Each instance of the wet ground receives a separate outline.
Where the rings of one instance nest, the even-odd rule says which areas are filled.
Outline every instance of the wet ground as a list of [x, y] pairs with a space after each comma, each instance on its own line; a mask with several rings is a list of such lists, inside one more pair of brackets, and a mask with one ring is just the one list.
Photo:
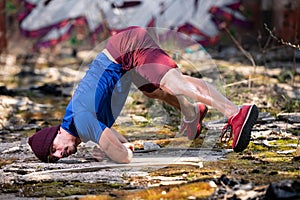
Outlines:
[[[208, 60], [202, 51], [184, 56], [179, 62], [184, 73], [203, 78], [222, 89], [223, 93], [238, 105], [245, 103], [255, 103], [260, 109], [259, 119], [253, 130], [250, 146], [242, 153], [233, 153], [229, 145], [221, 144], [218, 139], [226, 120], [215, 110], [211, 108], [204, 122], [205, 129], [200, 138], [193, 141], [188, 140], [183, 134], [179, 134], [180, 114], [171, 107], [155, 100], [148, 99], [133, 87], [124, 109], [114, 127], [135, 145], [134, 160], [129, 164], [115, 164], [107, 158], [100, 162], [93, 160], [92, 153], [95, 144], [89, 142], [80, 145], [77, 153], [54, 164], [41, 163], [35, 158], [27, 143], [27, 138], [34, 133], [36, 128], [59, 124], [74, 85], [85, 70], [77, 66], [82, 60], [66, 56], [53, 62], [50, 67], [43, 57], [19, 58], [13, 62], [6, 62], [0, 74], [3, 81], [1, 88], [0, 109], [1, 113], [0, 122], [0, 199], [38, 199], [43, 198], [52, 199], [170, 199], [228, 199], [232, 197], [259, 199], [263, 199], [269, 184], [283, 180], [300, 180], [300, 152], [299, 141], [300, 119], [299, 96], [300, 90], [299, 63], [275, 60], [281, 52], [275, 53], [268, 63], [268, 67], [261, 65], [255, 68], [246, 64], [239, 54], [226, 61], [219, 59]], [[228, 185], [224, 189], [224, 177], [236, 184]], [[199, 67], [192, 66], [185, 60], [192, 60], [197, 64], [202, 63]], [[252, 82], [250, 87], [249, 76]]]

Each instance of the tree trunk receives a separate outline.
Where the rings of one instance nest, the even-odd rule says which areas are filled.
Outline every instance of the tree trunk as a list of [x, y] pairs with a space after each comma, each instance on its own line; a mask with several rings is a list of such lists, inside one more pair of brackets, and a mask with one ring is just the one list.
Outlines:
[[1, 0], [0, 3], [0, 54], [5, 53], [7, 49], [7, 45], [6, 32], [6, 25], [5, 21], [6, 23], [5, 12], [5, 4], [6, 0]]

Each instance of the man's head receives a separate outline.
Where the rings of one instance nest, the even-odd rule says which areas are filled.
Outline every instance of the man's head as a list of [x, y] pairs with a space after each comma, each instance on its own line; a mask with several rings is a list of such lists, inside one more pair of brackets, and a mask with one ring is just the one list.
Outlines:
[[54, 162], [58, 160], [63, 157], [66, 157], [72, 154], [76, 153], [78, 144], [80, 143], [80, 139], [73, 136], [67, 132], [59, 126], [54, 126], [52, 127], [43, 129], [37, 132], [32, 136], [29, 138], [28, 142], [36, 156], [42, 161], [45, 162]]

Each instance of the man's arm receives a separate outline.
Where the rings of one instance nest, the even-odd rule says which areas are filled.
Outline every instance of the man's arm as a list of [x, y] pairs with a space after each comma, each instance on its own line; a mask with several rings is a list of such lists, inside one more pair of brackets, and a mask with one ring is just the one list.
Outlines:
[[[125, 137], [120, 134], [115, 130], [107, 127], [102, 132], [102, 127], [106, 125], [101, 126], [101, 122], [99, 122], [91, 112], [80, 112], [75, 115], [74, 119], [76, 126], [78, 130], [79, 135], [83, 142], [90, 140], [95, 142], [97, 141], [102, 151], [112, 160], [118, 163], [128, 163], [131, 161], [133, 154], [133, 144], [129, 143], [128, 142]], [[102, 160], [104, 156], [100, 155], [99, 152], [93, 152], [94, 158], [97, 160]], [[100, 139], [97, 139], [99, 136], [100, 133]], [[85, 134], [79, 134], [83, 132]], [[98, 132], [99, 134], [94, 134]]]
[[115, 130], [116, 129], [111, 128], [113, 134], [114, 133], [115, 134], [121, 143], [128, 143], [128, 140], [122, 135]]
[[[132, 160], [133, 154], [133, 144], [129, 143], [128, 143], [126, 139], [114, 130], [115, 129], [106, 128], [102, 133], [99, 141], [99, 145], [101, 148], [110, 159], [118, 163], [128, 163]], [[122, 142], [127, 142], [127, 143], [122, 144]]]

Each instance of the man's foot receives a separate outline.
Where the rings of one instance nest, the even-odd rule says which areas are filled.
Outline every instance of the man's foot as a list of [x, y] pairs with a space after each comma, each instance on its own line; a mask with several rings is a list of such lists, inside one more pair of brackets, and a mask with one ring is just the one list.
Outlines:
[[[231, 139], [233, 133], [233, 140], [232, 147], [235, 152], [242, 152], [248, 145], [250, 141], [251, 137], [251, 130], [254, 125], [255, 124], [258, 117], [259, 112], [257, 106], [253, 104], [254, 105], [246, 105], [242, 106], [242, 107], [237, 114], [228, 119], [228, 124], [224, 127], [222, 131], [221, 140], [222, 142], [226, 142], [230, 139]], [[229, 133], [230, 134], [229, 136], [227, 132], [230, 128], [231, 129]]]
[[208, 110], [205, 104], [199, 103], [197, 103], [196, 110], [196, 117], [193, 121], [189, 122], [187, 122], [183, 119], [182, 123], [182, 127], [180, 131], [181, 132], [185, 130], [186, 130], [186, 132], [188, 139], [192, 140], [197, 138], [201, 134], [202, 128], [202, 121], [206, 114]]

